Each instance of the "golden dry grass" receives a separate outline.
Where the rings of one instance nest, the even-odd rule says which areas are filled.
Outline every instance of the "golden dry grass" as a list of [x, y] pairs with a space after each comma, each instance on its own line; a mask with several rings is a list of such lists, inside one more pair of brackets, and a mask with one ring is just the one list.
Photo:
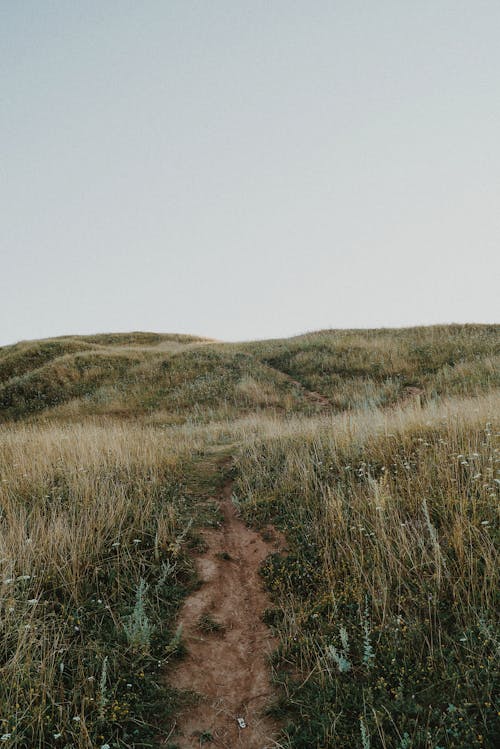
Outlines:
[[[169, 630], [181, 592], [180, 584], [186, 564], [174, 560], [178, 553], [175, 538], [182, 533], [195, 508], [190, 507], [188, 490], [182, 494], [182, 464], [205, 444], [202, 438], [134, 424], [119, 424], [108, 420], [100, 423], [3, 427], [0, 431], [0, 672], [0, 700], [3, 737], [12, 746], [96, 746], [100, 736], [131, 735], [132, 721], [142, 720], [141, 705], [141, 673], [151, 668], [154, 649], [134, 654], [124, 640], [124, 628], [140, 579], [146, 579], [152, 593], [149, 616], [155, 626]], [[99, 694], [103, 665], [107, 657], [107, 697]], [[161, 583], [165, 565], [176, 566]], [[104, 699], [101, 716], [95, 712]], [[127, 690], [124, 678], [133, 685]], [[121, 721], [119, 730], [112, 726]]]

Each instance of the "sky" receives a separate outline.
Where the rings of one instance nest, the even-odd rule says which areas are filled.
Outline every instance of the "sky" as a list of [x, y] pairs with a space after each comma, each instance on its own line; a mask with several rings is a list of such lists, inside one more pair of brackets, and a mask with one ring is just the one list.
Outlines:
[[65, 334], [139, 330], [192, 333], [228, 340], [277, 337], [324, 328], [394, 327], [447, 322], [500, 322], [500, 3], [496, 0], [153, 0], [0, 0], [0, 344]]

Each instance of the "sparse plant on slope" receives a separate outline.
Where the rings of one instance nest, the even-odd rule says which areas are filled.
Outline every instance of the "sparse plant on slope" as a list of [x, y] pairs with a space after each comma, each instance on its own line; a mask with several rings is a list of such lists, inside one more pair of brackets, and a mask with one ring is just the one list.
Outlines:
[[340, 673], [346, 673], [350, 671], [352, 667], [352, 665], [349, 659], [349, 647], [348, 634], [345, 627], [341, 626], [339, 630], [342, 646], [339, 651], [334, 645], [330, 644], [328, 647], [328, 652], [330, 656], [335, 662]]
[[368, 668], [372, 668], [374, 664], [375, 655], [371, 641], [371, 630], [369, 617], [368, 600], [365, 595], [365, 605], [363, 613], [363, 630], [364, 634], [363, 645], [363, 664]]
[[108, 703], [107, 684], [107, 676], [108, 656], [104, 656], [101, 672], [100, 684], [99, 697], [99, 719], [104, 722], [105, 714], [105, 710]]
[[371, 749], [370, 735], [367, 728], [364, 718], [361, 715], [360, 720], [360, 727], [361, 741], [362, 749]]
[[148, 652], [151, 643], [152, 627], [145, 609], [145, 598], [148, 586], [142, 577], [137, 588], [136, 599], [133, 611], [124, 625], [124, 629], [129, 644], [133, 649]]

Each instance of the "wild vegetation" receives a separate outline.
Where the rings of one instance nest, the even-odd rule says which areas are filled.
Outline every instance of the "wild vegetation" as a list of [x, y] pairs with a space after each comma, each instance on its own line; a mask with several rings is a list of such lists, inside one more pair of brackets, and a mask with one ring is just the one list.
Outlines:
[[259, 524], [274, 520], [289, 538], [291, 549], [287, 556], [270, 558], [262, 571], [277, 603], [272, 618], [282, 641], [275, 657], [285, 691], [280, 709], [289, 720], [285, 732], [287, 744], [296, 747], [468, 747], [493, 746], [500, 733], [496, 688], [498, 684], [498, 568], [497, 561], [498, 482], [494, 472], [500, 456], [495, 446], [499, 423], [492, 416], [499, 413], [500, 400], [497, 395], [474, 400], [460, 400], [420, 409], [297, 426], [291, 433], [245, 443], [238, 461], [238, 495], [246, 518]]
[[[85, 424], [5, 427], [1, 436], [0, 630], [0, 693], [2, 741], [17, 746], [99, 746], [119, 740], [123, 746], [140, 746], [155, 733], [147, 718], [158, 713], [167, 715], [175, 700], [174, 692], [160, 683], [159, 676], [166, 661], [179, 653], [180, 640], [175, 633], [174, 618], [180, 601], [194, 574], [185, 550], [194, 541], [190, 490], [183, 478], [192, 454], [205, 444], [193, 435], [176, 435], [131, 424]], [[211, 520], [210, 506], [201, 511], [203, 495], [197, 505], [198, 522]]]
[[257, 411], [272, 409], [285, 415], [294, 413], [315, 414], [324, 406], [307, 395], [313, 390], [327, 400], [332, 411], [389, 406], [418, 393], [422, 403], [445, 396], [475, 394], [500, 386], [500, 343], [497, 326], [458, 325], [396, 330], [354, 331], [326, 331], [290, 339], [241, 344], [225, 344], [209, 342], [189, 336], [142, 334], [88, 336], [23, 343], [0, 349], [0, 419], [20, 419], [40, 414], [57, 419], [93, 414], [114, 414], [120, 416], [151, 416], [165, 423], [200, 422], [228, 419]]
[[392, 331], [326, 331], [286, 340], [225, 344], [174, 335], [136, 334], [76, 337], [22, 343], [0, 349], [0, 738], [6, 747], [146, 747], [170, 733], [179, 704], [196, 696], [177, 692], [164, 677], [166, 664], [183, 653], [182, 634], [175, 625], [181, 600], [196, 582], [191, 553], [200, 546], [199, 527], [220, 521], [213, 495], [221, 480], [220, 456], [232, 456], [237, 504], [246, 521], [259, 527], [272, 522], [286, 534], [290, 552], [269, 557], [261, 572], [274, 602], [265, 617], [280, 639], [272, 667], [281, 697], [272, 710], [282, 723], [280, 747], [331, 747], [457, 749], [495, 746], [498, 735], [498, 607], [499, 326], [443, 326]]

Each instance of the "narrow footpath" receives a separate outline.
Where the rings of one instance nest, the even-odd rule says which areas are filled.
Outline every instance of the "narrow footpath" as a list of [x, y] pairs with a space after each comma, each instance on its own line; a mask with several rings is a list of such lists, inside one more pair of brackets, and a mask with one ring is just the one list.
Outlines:
[[276, 646], [269, 629], [262, 621], [262, 614], [270, 604], [259, 574], [260, 565], [268, 555], [284, 544], [276, 530], [266, 533], [267, 540], [242, 522], [231, 499], [232, 485], [230, 481], [224, 485], [220, 498], [220, 508], [225, 522], [217, 529], [205, 529], [202, 533], [207, 549], [196, 559], [201, 582], [200, 588], [188, 597], [181, 611], [179, 622], [183, 628], [183, 641], [187, 650], [187, 656], [172, 667], [167, 675], [169, 682], [176, 688], [195, 691], [200, 697], [197, 703], [185, 709], [178, 717], [176, 728], [169, 741], [183, 749], [205, 746], [223, 747], [229, 749], [266, 749], [279, 746], [274, 740], [279, 728], [264, 712], [275, 695], [271, 681], [270, 654]]

